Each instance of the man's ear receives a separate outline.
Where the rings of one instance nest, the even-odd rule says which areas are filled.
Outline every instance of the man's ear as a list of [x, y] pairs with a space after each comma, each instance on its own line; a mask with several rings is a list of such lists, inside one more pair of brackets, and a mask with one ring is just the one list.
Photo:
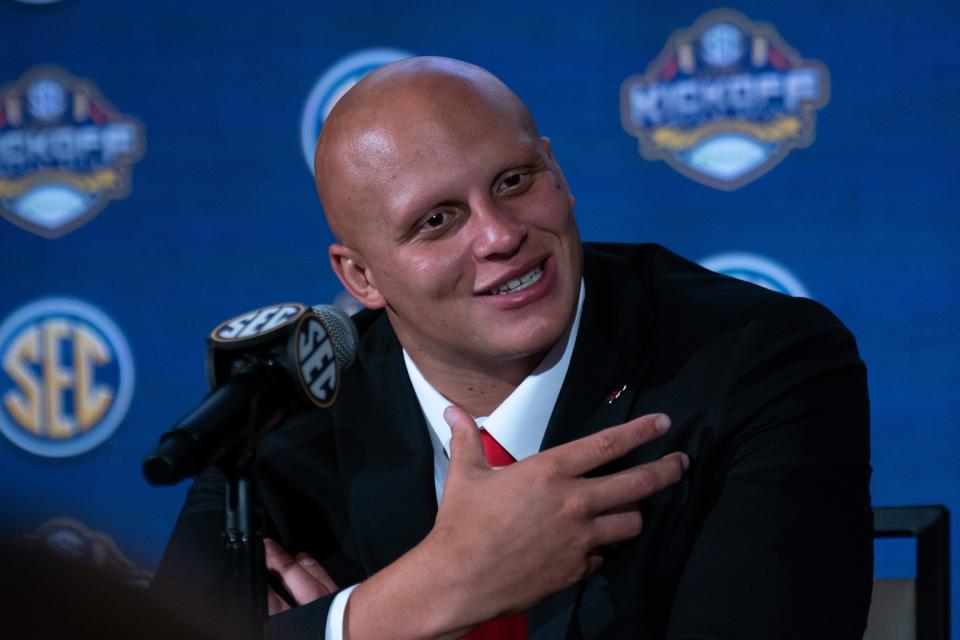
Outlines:
[[385, 300], [377, 287], [372, 274], [359, 253], [340, 243], [330, 244], [328, 251], [333, 270], [347, 291], [355, 298], [365, 306], [372, 309], [377, 309], [385, 306]]
[[575, 208], [576, 200], [575, 196], [570, 191], [569, 186], [561, 169], [552, 152], [551, 141], [548, 137], [542, 136], [540, 139], [541, 144], [546, 153], [547, 158], [552, 166], [552, 170], [558, 182], [558, 187], [566, 190], [571, 210]]

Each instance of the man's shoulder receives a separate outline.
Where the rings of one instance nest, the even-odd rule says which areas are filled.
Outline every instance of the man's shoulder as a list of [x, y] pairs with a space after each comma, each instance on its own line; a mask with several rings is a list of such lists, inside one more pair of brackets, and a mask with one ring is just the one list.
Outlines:
[[631, 244], [621, 243], [589, 243], [584, 245], [586, 269], [597, 268], [606, 272], [605, 279], [611, 278], [622, 286], [623, 292], [646, 297], [654, 307], [675, 305], [702, 308], [712, 306], [727, 312], [747, 312], [787, 297], [782, 294], [711, 271], [702, 266], [679, 255], [660, 245], [652, 243]]
[[584, 250], [589, 293], [592, 287], [604, 289], [604, 294], [612, 299], [630, 297], [643, 300], [655, 326], [676, 336], [735, 331], [751, 324], [777, 324], [782, 331], [807, 331], [814, 329], [847, 330], [833, 313], [814, 300], [793, 297], [714, 272], [657, 244], [585, 243]]

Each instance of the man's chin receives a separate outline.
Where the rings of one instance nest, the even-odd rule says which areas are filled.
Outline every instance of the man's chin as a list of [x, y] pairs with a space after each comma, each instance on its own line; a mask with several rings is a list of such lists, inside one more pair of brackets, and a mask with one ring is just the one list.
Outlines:
[[522, 336], [503, 340], [499, 343], [503, 359], [522, 360], [537, 360], [538, 363], [566, 334], [570, 322], [553, 321], [549, 323], [542, 323]]

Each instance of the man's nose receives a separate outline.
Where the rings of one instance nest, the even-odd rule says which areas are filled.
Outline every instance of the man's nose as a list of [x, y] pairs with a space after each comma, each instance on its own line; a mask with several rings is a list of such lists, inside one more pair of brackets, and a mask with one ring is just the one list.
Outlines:
[[515, 254], [522, 245], [527, 235], [527, 227], [505, 206], [493, 199], [486, 198], [473, 204], [473, 221], [476, 226], [476, 235], [474, 243], [474, 249], [476, 256], [484, 258], [509, 257]]

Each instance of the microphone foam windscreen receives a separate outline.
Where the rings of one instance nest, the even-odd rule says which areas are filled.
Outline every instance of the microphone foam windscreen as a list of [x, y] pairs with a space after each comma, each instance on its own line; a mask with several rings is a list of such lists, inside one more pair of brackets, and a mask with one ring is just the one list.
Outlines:
[[359, 338], [355, 324], [347, 314], [331, 305], [314, 305], [311, 310], [319, 316], [327, 331], [333, 347], [336, 360], [342, 370], [350, 367], [355, 360], [358, 346]]

